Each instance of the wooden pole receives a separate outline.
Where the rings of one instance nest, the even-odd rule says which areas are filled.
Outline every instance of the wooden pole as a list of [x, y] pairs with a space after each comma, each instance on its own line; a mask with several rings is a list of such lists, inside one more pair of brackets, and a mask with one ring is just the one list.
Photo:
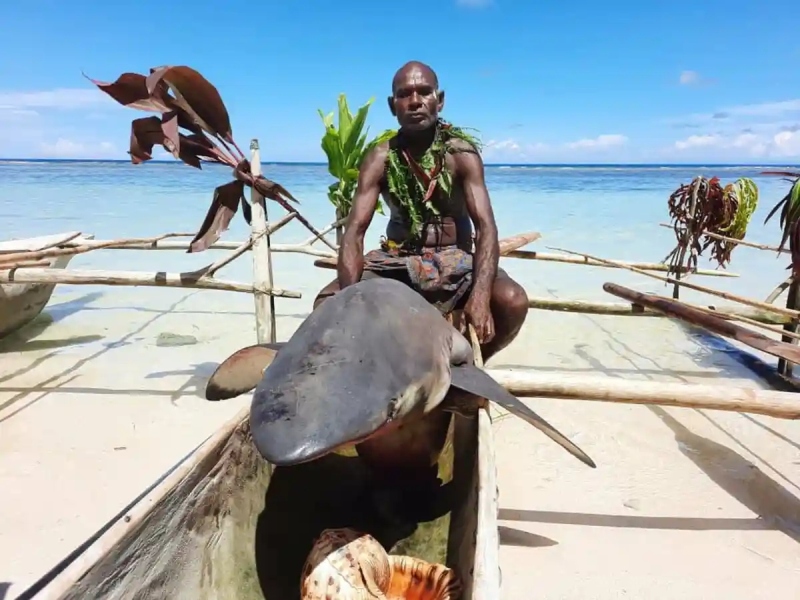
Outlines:
[[[256, 322], [256, 331], [258, 343], [276, 343], [275, 303], [272, 296], [258, 290], [272, 287], [273, 277], [270, 245], [270, 237], [267, 231], [267, 211], [264, 197], [252, 185], [251, 190], [251, 203], [252, 207], [251, 230], [254, 286], [255, 290], [254, 295]], [[260, 150], [258, 140], [253, 138], [250, 145], [251, 153], [251, 171], [255, 179], [261, 175]]]
[[[195, 272], [173, 273], [159, 272], [81, 270], [45, 268], [26, 268], [18, 270], [0, 270], [0, 283], [36, 283], [82, 285], [93, 285], [163, 287], [202, 289], [239, 292], [253, 294], [255, 289], [253, 285], [226, 281], [204, 276]], [[261, 293], [290, 298], [301, 298], [301, 293], [282, 289], [259, 287]]]
[[780, 358], [791, 360], [796, 363], [800, 363], [800, 348], [789, 344], [771, 339], [763, 335], [711, 314], [705, 313], [677, 301], [659, 296], [643, 293], [612, 283], [605, 283], [602, 288], [609, 293], [627, 300], [661, 312], [671, 317], [677, 318], [710, 331], [716, 334], [734, 339], [754, 348]]
[[335, 221], [336, 225], [335, 229], [336, 241], [337, 248], [341, 246], [342, 240], [344, 233], [345, 226], [348, 215], [342, 213], [341, 209], [337, 208], [335, 212]]
[[627, 266], [605, 259], [583, 253], [575, 252], [559, 248], [551, 248], [551, 249], [575, 255], [584, 256], [595, 260], [612, 264], [616, 264], [622, 268], [662, 281], [669, 283], [673, 283], [677, 282], [684, 287], [757, 308], [761, 309], [768, 312], [772, 312], [790, 317], [794, 319], [800, 318], [800, 311], [778, 307], [734, 294], [723, 292], [702, 286], [681, 281], [677, 281], [675, 278], [656, 275], [643, 270]]
[[538, 232], [533, 231], [519, 234], [500, 239], [498, 243], [500, 256], [508, 256], [510, 252], [518, 251], [518, 249], [541, 238], [541, 234]]
[[[665, 317], [662, 313], [648, 309], [636, 303], [602, 302], [594, 302], [575, 300], [565, 300], [536, 297], [528, 297], [529, 308], [562, 312], [616, 316]], [[735, 307], [726, 308], [724, 312], [711, 305], [704, 307], [680, 300], [682, 304], [705, 311], [713, 312], [723, 319], [728, 320], [748, 319], [763, 324], [781, 325], [793, 321], [790, 317], [752, 310], [742, 310]]]
[[[778, 247], [753, 242], [749, 242], [706, 231], [704, 231], [703, 234], [714, 239], [716, 239], [751, 248], [772, 251], [778, 253], [790, 253], [790, 249], [783, 249], [779, 250]], [[667, 228], [673, 228], [673, 225], [666, 223], [659, 223], [659, 226]]]
[[[800, 308], [800, 283], [792, 278], [787, 295], [786, 308], [795, 310]], [[782, 336], [782, 342], [792, 344], [797, 344], [797, 321], [785, 324], [782, 328], [788, 333]], [[777, 369], [779, 374], [788, 378], [792, 378], [793, 365], [797, 363], [780, 357]]]
[[[513, 250], [501, 256], [529, 260], [538, 260], [542, 261], [584, 265], [609, 268], [622, 268], [615, 265], [611, 265], [585, 258], [523, 250]], [[664, 263], [650, 262], [631, 262], [614, 260], [616, 264], [638, 268], [643, 270], [661, 272], [670, 272], [670, 266]], [[682, 268], [681, 272], [701, 276], [717, 277], [738, 278], [738, 274], [719, 270], [703, 269], [689, 270]]]
[[[497, 488], [497, 469], [491, 417], [488, 406], [484, 406], [478, 410], [478, 453], [477, 460], [478, 480], [482, 486], [479, 490], [477, 507], [478, 521], [475, 543], [475, 581], [479, 582], [471, 595], [476, 600], [493, 600], [501, 586], [500, 578], [499, 541], [497, 522], [499, 511]], [[472, 323], [467, 326], [474, 357], [474, 364], [482, 370], [484, 363], [480, 343]]]
[[[91, 250], [99, 249], [118, 250], [156, 250], [185, 251], [189, 249], [189, 242], [173, 241], [161, 241], [153, 243], [119, 243], [113, 240], [99, 240], [89, 243], [81, 244]], [[270, 253], [299, 253], [317, 257], [335, 257], [335, 252], [328, 250], [317, 249], [307, 242], [290, 244], [270, 244]], [[240, 248], [243, 242], [239, 241], [218, 241], [206, 250], [236, 250]], [[65, 246], [71, 250], [78, 247], [70, 243]], [[73, 251], [63, 252], [63, 255], [72, 255], [77, 253]], [[292, 215], [295, 219], [297, 213], [293, 212]], [[110, 244], [110, 246], [101, 246], [101, 244]], [[5, 260], [5, 257], [0, 256], [0, 260]]]
[[795, 392], [781, 392], [751, 388], [677, 383], [665, 381], [628, 381], [618, 378], [557, 373], [540, 373], [520, 370], [489, 369], [485, 371], [513, 394], [522, 397], [538, 397], [598, 401], [628, 404], [657, 405], [696, 409], [708, 409], [759, 414], [785, 419], [800, 419], [800, 398]]

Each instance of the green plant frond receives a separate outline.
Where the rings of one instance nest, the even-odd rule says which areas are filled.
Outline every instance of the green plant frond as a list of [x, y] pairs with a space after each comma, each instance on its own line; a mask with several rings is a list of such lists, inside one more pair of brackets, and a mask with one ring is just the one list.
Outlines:
[[730, 186], [731, 192], [738, 203], [736, 211], [729, 225], [720, 229], [726, 236], [738, 239], [743, 239], [746, 234], [747, 228], [758, 204], [758, 190], [757, 186], [753, 180], [748, 178], [740, 178]]
[[331, 129], [335, 129], [333, 121], [334, 119], [334, 113], [332, 112], [328, 113], [327, 115], [323, 113], [321, 109], [318, 109], [318, 112], [324, 124], [326, 130]]
[[[338, 123], [334, 123], [335, 112], [325, 114], [320, 110], [318, 111], [326, 128], [321, 144], [328, 160], [328, 171], [337, 181], [329, 188], [328, 197], [340, 215], [345, 216], [349, 213], [357, 184], [359, 169], [365, 155], [373, 146], [372, 142], [368, 142], [368, 129], [366, 125], [369, 109], [375, 98], [370, 99], [358, 109], [355, 115], [351, 112], [345, 94], [340, 94], [337, 99]], [[383, 206], [379, 203], [376, 211], [383, 215]]]
[[350, 124], [350, 128], [346, 135], [343, 135], [342, 142], [344, 155], [350, 157], [358, 157], [363, 147], [359, 146], [358, 142], [365, 126], [368, 112], [373, 99], [371, 98], [368, 102], [363, 105], [357, 112]]
[[341, 140], [347, 139], [350, 133], [353, 119], [353, 116], [350, 111], [345, 94], [340, 94], [338, 98], [338, 108], [339, 114], [338, 128]]

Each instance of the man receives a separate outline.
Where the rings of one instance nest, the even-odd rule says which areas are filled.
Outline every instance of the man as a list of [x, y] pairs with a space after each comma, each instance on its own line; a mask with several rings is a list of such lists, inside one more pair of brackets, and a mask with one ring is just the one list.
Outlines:
[[[337, 269], [338, 277], [322, 290], [315, 301], [315, 307], [327, 297], [365, 277], [383, 276], [397, 278], [414, 288], [446, 314], [454, 309], [463, 309], [463, 316], [476, 330], [485, 360], [507, 346], [520, 331], [528, 312], [527, 296], [523, 288], [498, 267], [499, 253], [497, 228], [484, 178], [484, 167], [477, 149], [469, 136], [439, 119], [445, 97], [432, 68], [412, 60], [394, 75], [388, 106], [400, 125], [398, 135], [369, 151], [361, 166], [357, 188], [340, 248]], [[390, 220], [381, 249], [363, 255], [364, 238], [381, 195], [390, 209]], [[472, 224], [475, 228], [475, 248], [472, 254]]]

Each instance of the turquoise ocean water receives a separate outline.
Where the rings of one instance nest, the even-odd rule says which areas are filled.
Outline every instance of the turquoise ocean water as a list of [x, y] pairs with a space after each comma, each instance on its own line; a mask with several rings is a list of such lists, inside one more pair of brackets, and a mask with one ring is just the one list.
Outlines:
[[[545, 246], [558, 246], [614, 259], [660, 261], [674, 245], [674, 234], [657, 223], [668, 221], [667, 199], [672, 191], [697, 175], [718, 175], [725, 183], [742, 176], [753, 177], [759, 187], [761, 199], [746, 239], [775, 245], [780, 236], [777, 220], [762, 224], [768, 211], [784, 194], [788, 184], [779, 178], [759, 176], [762, 166], [619, 166], [487, 166], [487, 180], [501, 237], [529, 230], [541, 231], [543, 238], [528, 248], [548, 252]], [[229, 170], [212, 164], [199, 171], [178, 163], [150, 163], [135, 166], [125, 162], [48, 161], [8, 161], [0, 161], [0, 239], [23, 237], [77, 230], [93, 233], [96, 238], [147, 237], [171, 231], [192, 232], [198, 228], [209, 205], [213, 188], [229, 179]], [[599, 287], [604, 280], [648, 281], [634, 274], [633, 279], [615, 270], [506, 259], [503, 265], [531, 282], [554, 289], [559, 295], [570, 294], [601, 299], [606, 296]], [[264, 164], [265, 175], [287, 187], [301, 202], [301, 211], [320, 229], [332, 221], [333, 211], [324, 193], [331, 179], [324, 166], [304, 164]], [[703, 278], [700, 282], [754, 296], [765, 296], [785, 275], [787, 260], [772, 253], [739, 247], [728, 269], [742, 275], [739, 279]], [[77, 268], [152, 268], [188, 270], [209, 262], [212, 252], [189, 256], [181, 252], [106, 252], [78, 256], [70, 266]], [[311, 264], [308, 256], [283, 254], [275, 258], [276, 282], [280, 282], [281, 273], [294, 280], [298, 268]], [[275, 237], [275, 243], [299, 242], [308, 236], [300, 224], [292, 224]], [[244, 219], [238, 214], [223, 239], [240, 240], [248, 233]], [[385, 218], [377, 215], [369, 231], [367, 246], [376, 244], [386, 224]], [[243, 260], [225, 278], [244, 277], [249, 261]], [[270, 204], [271, 216], [283, 214], [283, 208]], [[704, 266], [713, 266], [707, 259], [701, 259]]]
[[[753, 177], [760, 189], [760, 202], [746, 239], [775, 245], [780, 236], [777, 220], [762, 224], [767, 213], [786, 191], [788, 184], [779, 178], [759, 176], [764, 166], [670, 166], [666, 165], [487, 166], [487, 180], [501, 237], [535, 229], [544, 237], [528, 248], [551, 253], [545, 246], [556, 246], [620, 260], [659, 261], [674, 247], [674, 232], [657, 224], [668, 221], [667, 200], [671, 192], [697, 175], [718, 176], [726, 183], [742, 176]], [[133, 165], [126, 162], [48, 161], [9, 161], [0, 161], [0, 238], [23, 237], [78, 230], [94, 234], [97, 239], [155, 236], [167, 232], [194, 232], [203, 220], [214, 187], [229, 180], [229, 169], [212, 164], [199, 171], [176, 162]], [[504, 259], [503, 266], [522, 281], [532, 294], [566, 298], [615, 300], [601, 289], [604, 281], [615, 281], [645, 291], [668, 292], [661, 282], [627, 272], [561, 264]], [[763, 299], [786, 275], [787, 257], [777, 258], [774, 253], [739, 247], [728, 269], [741, 275], [738, 279], [696, 278], [694, 282]], [[263, 164], [265, 175], [287, 187], [301, 202], [300, 209], [319, 229], [330, 223], [334, 212], [324, 193], [331, 180], [323, 164]], [[216, 253], [104, 251], [77, 256], [69, 267], [135, 270], [193, 270], [220, 256]], [[308, 302], [328, 274], [311, 269], [311, 257], [295, 254], [282, 254], [275, 257], [275, 284], [300, 290]], [[249, 281], [252, 263], [244, 258], [219, 274], [222, 278]], [[300, 242], [309, 234], [295, 222], [275, 236], [274, 243]], [[244, 219], [237, 215], [223, 240], [241, 240], [248, 234]], [[367, 248], [376, 244], [386, 224], [385, 218], [377, 215], [368, 233]], [[689, 293], [685, 297], [715, 304], [721, 301]], [[283, 214], [281, 207], [270, 203], [271, 216]], [[151, 288], [136, 293], [165, 293]], [[706, 258], [701, 266], [714, 267]], [[105, 293], [121, 293], [117, 288]]]

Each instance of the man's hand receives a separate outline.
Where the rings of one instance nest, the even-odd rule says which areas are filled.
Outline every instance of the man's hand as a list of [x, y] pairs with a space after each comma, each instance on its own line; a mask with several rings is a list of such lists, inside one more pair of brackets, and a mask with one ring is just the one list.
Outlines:
[[479, 341], [482, 344], [488, 343], [493, 339], [495, 334], [494, 323], [490, 308], [490, 302], [488, 297], [483, 294], [472, 294], [464, 307], [463, 313], [466, 322], [474, 327]]

